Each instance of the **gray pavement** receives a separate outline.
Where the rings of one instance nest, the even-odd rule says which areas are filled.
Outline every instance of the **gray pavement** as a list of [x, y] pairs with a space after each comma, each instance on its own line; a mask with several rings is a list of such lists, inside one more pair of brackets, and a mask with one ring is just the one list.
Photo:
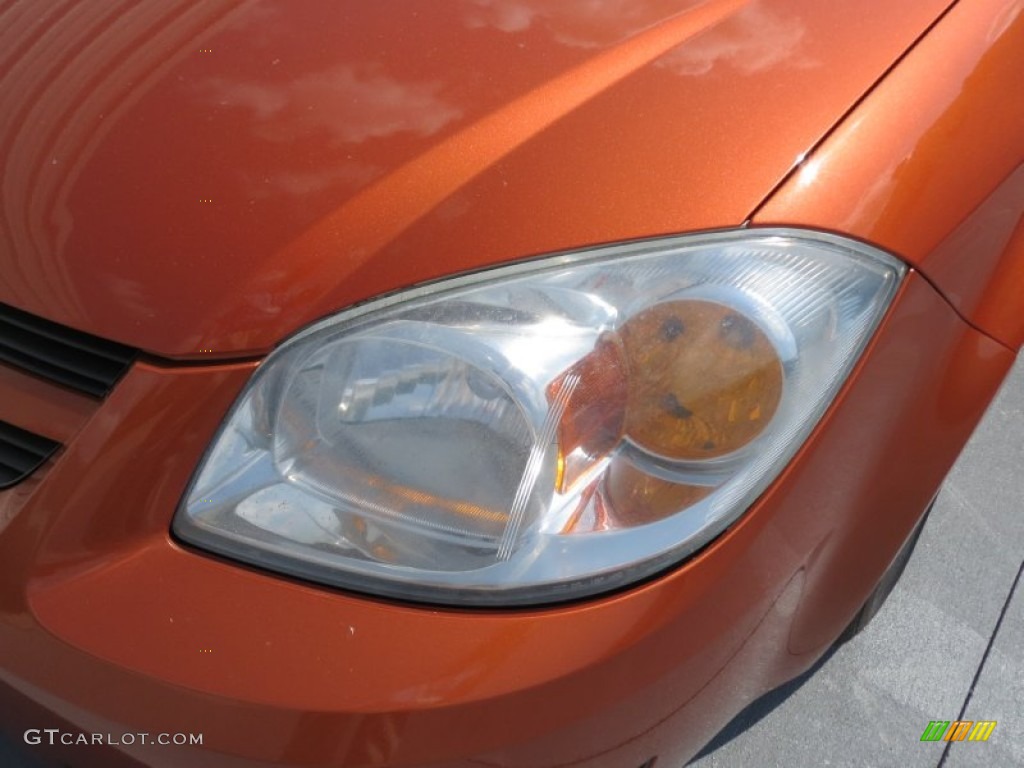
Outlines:
[[[1018, 577], [1024, 564], [1024, 358], [1023, 354], [945, 483], [908, 567], [886, 604], [864, 632], [832, 653], [813, 672], [758, 701], [726, 728], [700, 758], [690, 763], [691, 768], [801, 766], [997, 767], [1024, 766], [1024, 578]], [[920, 742], [930, 720], [997, 720], [988, 742]]]

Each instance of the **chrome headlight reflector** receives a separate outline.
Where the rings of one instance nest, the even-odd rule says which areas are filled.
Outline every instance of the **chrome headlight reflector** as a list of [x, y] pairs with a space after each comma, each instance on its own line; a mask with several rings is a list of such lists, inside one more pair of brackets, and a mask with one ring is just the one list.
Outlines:
[[905, 268], [889, 255], [844, 238], [797, 230], [741, 230], [634, 243], [551, 257], [417, 288], [331, 317], [293, 337], [266, 359], [240, 397], [196, 473], [173, 527], [178, 537], [203, 548], [276, 571], [380, 595], [447, 604], [514, 605], [568, 600], [628, 585], [677, 562], [711, 540], [739, 517], [799, 448], [834, 397], [894, 296]]

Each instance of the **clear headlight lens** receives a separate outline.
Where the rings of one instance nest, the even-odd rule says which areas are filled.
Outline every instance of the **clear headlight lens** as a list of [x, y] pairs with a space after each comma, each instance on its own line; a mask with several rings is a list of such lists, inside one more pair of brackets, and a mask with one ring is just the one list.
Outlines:
[[836, 393], [895, 293], [904, 267], [889, 255], [838, 237], [791, 230], [751, 230], [642, 242], [549, 258], [418, 289], [331, 317], [288, 341], [265, 361], [231, 412], [199, 469], [175, 521], [175, 533], [188, 542], [269, 569], [377, 594], [449, 604], [523, 604], [564, 600], [613, 589], [651, 575], [695, 551], [735, 521], [794, 454]]

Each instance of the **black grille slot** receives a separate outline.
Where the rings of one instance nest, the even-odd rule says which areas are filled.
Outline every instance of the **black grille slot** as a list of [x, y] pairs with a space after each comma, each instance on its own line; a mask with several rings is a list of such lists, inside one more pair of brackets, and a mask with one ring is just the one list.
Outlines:
[[34, 434], [0, 421], [0, 490], [14, 485], [27, 477], [40, 466], [60, 447], [59, 443]]
[[65, 327], [0, 303], [0, 361], [60, 384], [98, 398], [104, 397], [129, 367], [136, 354], [134, 349]]

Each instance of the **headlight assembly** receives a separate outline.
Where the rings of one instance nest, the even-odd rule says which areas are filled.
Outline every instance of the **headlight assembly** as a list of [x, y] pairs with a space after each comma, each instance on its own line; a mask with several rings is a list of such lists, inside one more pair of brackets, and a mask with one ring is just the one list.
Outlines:
[[562, 255], [433, 284], [341, 313], [298, 334], [269, 356], [237, 402], [200, 466], [174, 523], [177, 536], [197, 546], [279, 572], [379, 595], [448, 604], [517, 605], [573, 599], [620, 587], [679, 562], [733, 523], [785, 465], [827, 408], [894, 295], [904, 267], [889, 255], [843, 238], [795, 230], [748, 230], [641, 242]]

